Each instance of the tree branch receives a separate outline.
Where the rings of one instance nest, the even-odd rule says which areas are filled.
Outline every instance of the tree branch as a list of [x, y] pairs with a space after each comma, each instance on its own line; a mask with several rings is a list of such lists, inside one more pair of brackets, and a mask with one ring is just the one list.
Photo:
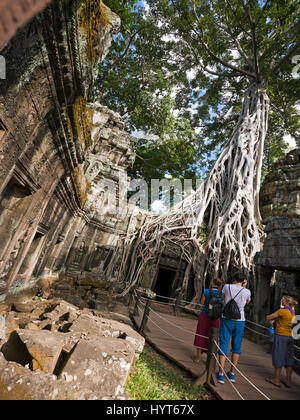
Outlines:
[[256, 78], [256, 74], [252, 72], [242, 69], [239, 68], [235, 66], [230, 63], [226, 62], [216, 55], [209, 47], [206, 43], [204, 39], [204, 35], [202, 30], [201, 29], [202, 35], [200, 41], [202, 45], [210, 56], [225, 67], [229, 68], [235, 71], [252, 78]]
[[293, 56], [293, 54], [295, 54], [297, 50], [300, 50], [300, 42], [297, 42], [295, 46], [290, 50], [288, 54], [284, 57], [282, 59], [275, 67], [271, 68], [271, 71], [274, 73], [278, 71], [281, 66]]
[[124, 57], [128, 55], [130, 47], [133, 41], [137, 34], [143, 30], [146, 26], [139, 28], [136, 32], [131, 35], [128, 42], [125, 51], [117, 58], [118, 59], [114, 61], [110, 64], [112, 65], [108, 72], [109, 73], [111, 72], [114, 67], [115, 67], [117, 63], [123, 59]]
[[201, 44], [205, 49], [210, 56], [216, 61], [223, 65], [223, 66], [231, 69], [242, 74], [252, 78], [256, 78], [256, 75], [252, 72], [246, 71], [248, 70], [241, 69], [235, 66], [230, 63], [226, 62], [219, 57], [211, 50], [206, 42], [205, 43], [201, 20], [197, 14], [195, 4], [195, 0], [193, 0], [194, 12], [196, 14], [196, 18], [199, 25], [200, 27], [201, 35], [200, 37], [198, 33], [193, 26], [192, 24], [191, 27], [193, 31], [197, 36]]
[[204, 71], [212, 75], [217, 76], [224, 76], [224, 74], [219, 72], [214, 72], [216, 71], [211, 70], [204, 66], [202, 62], [201, 62], [199, 57], [197, 53], [193, 47], [191, 46], [189, 42], [184, 39], [184, 41], [188, 47], [191, 51], [195, 58], [198, 64], [201, 68]]
[[257, 27], [267, 7], [270, 1], [271, 0], [266, 0], [266, 1], [263, 7], [262, 8], [260, 13], [256, 21], [255, 22], [255, 27]]
[[226, 26], [224, 26], [220, 24], [218, 25], [228, 34], [229, 34], [231, 38], [235, 44], [237, 49], [240, 54], [244, 59], [246, 63], [253, 72], [254, 72], [254, 69], [253, 64], [250, 59], [245, 52], [242, 47], [238, 39], [233, 33], [230, 29], [227, 22]]
[[227, 5], [228, 5], [232, 12], [232, 13], [234, 16], [236, 20], [237, 25], [242, 31], [243, 32], [249, 37], [251, 38], [251, 34], [242, 26], [240, 22], [240, 18], [236, 15], [236, 13], [234, 9], [229, 1], [230, 0], [226, 0]]
[[256, 25], [252, 18], [249, 10], [244, 1], [242, 1], [243, 8], [244, 10], [250, 25], [251, 31], [251, 35], [253, 51], [254, 63], [256, 78], [258, 82], [260, 78], [259, 72], [258, 57], [258, 52], [256, 36]]

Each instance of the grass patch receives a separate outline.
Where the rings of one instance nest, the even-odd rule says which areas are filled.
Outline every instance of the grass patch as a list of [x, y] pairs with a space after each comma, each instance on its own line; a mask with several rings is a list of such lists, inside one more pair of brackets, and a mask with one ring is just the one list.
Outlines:
[[192, 379], [180, 371], [180, 369], [174, 366], [150, 347], [146, 345], [136, 364], [134, 372], [130, 376], [126, 388], [129, 393], [131, 400], [206, 400], [211, 398], [206, 389], [201, 386], [197, 387], [193, 386]]

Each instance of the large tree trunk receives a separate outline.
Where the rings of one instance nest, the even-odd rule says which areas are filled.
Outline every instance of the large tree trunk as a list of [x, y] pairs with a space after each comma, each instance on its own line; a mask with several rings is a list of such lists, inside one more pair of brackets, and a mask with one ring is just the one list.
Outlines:
[[[228, 274], [229, 266], [232, 271], [240, 270], [251, 273], [255, 254], [260, 251], [263, 234], [259, 206], [259, 196], [264, 143], [268, 125], [269, 99], [265, 91], [255, 84], [249, 87], [245, 95], [243, 106], [239, 120], [231, 137], [214, 166], [203, 186], [202, 203], [196, 226], [208, 220], [209, 239], [200, 250], [199, 260], [194, 260], [195, 270], [203, 278], [207, 271], [212, 277], [218, 276], [225, 280]], [[196, 298], [200, 291], [196, 290]]]
[[[208, 273], [210, 278], [217, 276], [225, 280], [232, 271], [240, 270], [251, 272], [255, 255], [261, 248], [262, 231], [259, 207], [259, 193], [264, 142], [267, 130], [268, 122], [269, 100], [265, 90], [256, 84], [252, 84], [246, 92], [240, 118], [230, 138], [209, 174], [206, 180], [195, 193], [163, 215], [151, 218], [144, 224], [134, 245], [123, 295], [137, 282], [139, 273], [144, 265], [155, 258], [163, 247], [173, 246], [181, 255], [182, 259], [187, 261], [188, 267], [192, 266], [195, 277], [195, 295], [193, 301], [198, 301], [203, 287], [204, 279]], [[188, 283], [185, 281], [183, 293]]]

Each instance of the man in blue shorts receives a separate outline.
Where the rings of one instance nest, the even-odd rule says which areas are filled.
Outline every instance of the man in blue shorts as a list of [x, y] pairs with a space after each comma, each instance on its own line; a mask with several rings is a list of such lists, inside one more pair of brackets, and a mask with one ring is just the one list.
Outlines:
[[251, 294], [250, 290], [246, 288], [247, 284], [247, 280], [243, 274], [237, 274], [233, 280], [233, 284], [226, 284], [222, 290], [225, 307], [230, 300], [234, 299], [238, 307], [240, 314], [240, 319], [231, 319], [227, 318], [223, 315], [221, 319], [219, 338], [220, 338], [220, 350], [218, 351], [219, 357], [220, 369], [217, 374], [217, 381], [222, 384], [224, 383], [224, 368], [230, 341], [232, 346], [231, 351], [232, 355], [231, 360], [232, 363], [230, 372], [227, 373], [227, 376], [231, 382], [235, 382], [235, 368], [238, 363], [239, 357], [241, 353], [241, 347], [244, 336], [245, 322], [245, 316], [244, 309], [245, 305], [250, 303], [251, 299]]

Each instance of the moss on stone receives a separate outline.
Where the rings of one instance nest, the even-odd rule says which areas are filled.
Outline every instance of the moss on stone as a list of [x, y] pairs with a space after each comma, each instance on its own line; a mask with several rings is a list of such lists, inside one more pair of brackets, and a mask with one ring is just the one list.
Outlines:
[[106, 27], [111, 26], [110, 20], [107, 12], [108, 8], [104, 4], [102, 1], [96, 0], [87, 0], [83, 2], [79, 11], [79, 23], [80, 29], [86, 33], [88, 41], [88, 56], [89, 60], [92, 65], [95, 63], [96, 57], [96, 53], [95, 48], [97, 43], [99, 28], [102, 26]]
[[91, 130], [92, 116], [92, 112], [89, 108], [87, 104], [87, 96], [83, 97], [78, 97], [73, 104], [68, 106], [66, 114], [67, 116], [67, 124], [69, 133], [72, 137], [79, 140], [82, 151], [84, 156], [88, 148], [92, 145]]
[[91, 184], [87, 181], [82, 166], [79, 166], [75, 168], [71, 174], [71, 178], [73, 182], [76, 193], [77, 198], [80, 206], [82, 209], [88, 197], [88, 192], [90, 188]]

